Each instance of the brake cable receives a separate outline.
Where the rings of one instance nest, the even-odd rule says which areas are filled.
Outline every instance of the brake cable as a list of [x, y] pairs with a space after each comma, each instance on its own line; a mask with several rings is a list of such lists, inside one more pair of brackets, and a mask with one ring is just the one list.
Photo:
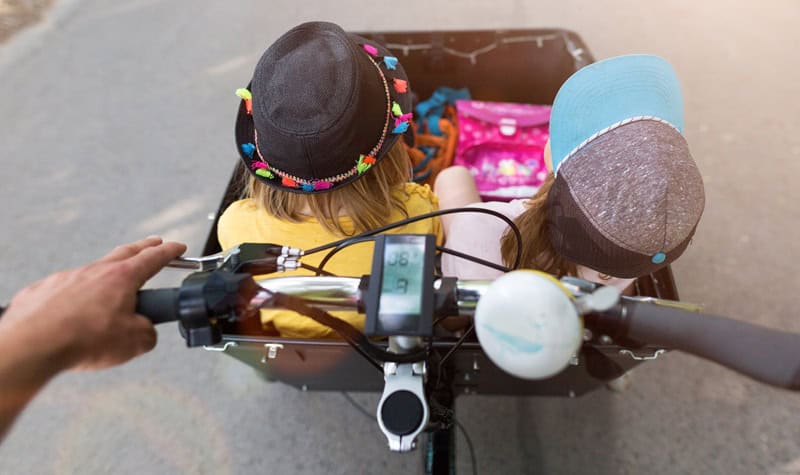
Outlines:
[[400, 220], [393, 223], [357, 234], [353, 236], [336, 241], [305, 251], [304, 255], [308, 255], [334, 248], [342, 244], [354, 239], [371, 236], [415, 222], [431, 218], [450, 214], [461, 213], [477, 213], [490, 215], [502, 220], [508, 225], [515, 236], [517, 245], [515, 261], [511, 267], [512, 270], [519, 268], [522, 252], [522, 238], [521, 233], [512, 219], [501, 213], [490, 209], [471, 207], [462, 207], [435, 211]]
[[270, 292], [264, 288], [264, 292], [270, 293], [270, 298], [265, 300], [261, 308], [274, 306], [291, 310], [308, 317], [319, 323], [336, 331], [340, 336], [369, 360], [373, 362], [413, 363], [425, 360], [427, 356], [427, 351], [423, 350], [412, 353], [399, 354], [386, 351], [375, 346], [370, 341], [364, 334], [347, 322], [334, 316], [323, 310], [306, 304], [303, 299], [279, 292]]

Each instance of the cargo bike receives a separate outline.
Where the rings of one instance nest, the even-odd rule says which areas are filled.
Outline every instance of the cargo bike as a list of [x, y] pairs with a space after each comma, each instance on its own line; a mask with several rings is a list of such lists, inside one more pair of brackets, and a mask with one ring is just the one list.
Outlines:
[[[312, 250], [291, 248], [291, 243], [248, 243], [222, 254], [217, 238], [215, 219], [201, 258], [185, 258], [173, 264], [194, 270], [178, 288], [141, 291], [138, 310], [156, 322], [177, 321], [188, 346], [224, 353], [256, 369], [266, 380], [288, 384], [302, 391], [381, 392], [376, 418], [391, 451], [406, 452], [416, 448], [419, 436], [425, 433], [426, 473], [454, 473], [455, 448], [455, 398], [468, 394], [578, 397], [618, 380], [638, 364], [658, 357], [671, 348], [705, 357], [767, 383], [795, 389], [800, 385], [800, 337], [717, 317], [699, 314], [697, 307], [681, 303], [670, 267], [636, 279], [633, 296], [621, 296], [613, 290], [568, 277], [557, 284], [545, 276], [522, 271], [512, 272], [494, 282], [462, 282], [437, 272], [436, 255], [442, 250], [431, 236], [380, 234], [381, 229]], [[429, 97], [438, 87], [467, 88], [475, 100], [551, 104], [561, 84], [574, 72], [594, 60], [578, 34], [560, 29], [525, 30], [358, 33], [385, 45], [401, 59], [419, 99]], [[303, 255], [319, 252], [333, 253], [363, 239], [375, 241], [372, 271], [368, 276], [331, 276], [320, 268], [314, 277], [280, 277], [280, 270], [303, 267]], [[258, 308], [290, 308], [338, 331], [343, 340], [309, 340], [285, 338], [261, 328]], [[537, 351], [530, 351], [531, 339], [492, 335], [483, 323], [510, 302], [489, 303], [511, 295], [522, 318], [535, 319], [538, 331]], [[238, 166], [229, 182], [216, 216], [242, 195], [246, 170]], [[367, 314], [365, 335], [331, 316], [326, 310], [357, 309]], [[444, 330], [438, 323], [454, 314], [466, 317], [469, 323], [457, 331]], [[521, 371], [506, 363], [512, 358], [523, 359], [528, 350], [530, 366]]]

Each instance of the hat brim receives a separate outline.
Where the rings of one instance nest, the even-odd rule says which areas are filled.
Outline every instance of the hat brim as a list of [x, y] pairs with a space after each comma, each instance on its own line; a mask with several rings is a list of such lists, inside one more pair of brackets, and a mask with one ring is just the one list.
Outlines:
[[556, 173], [565, 158], [593, 135], [624, 120], [636, 117], [651, 116], [668, 122], [683, 133], [684, 127], [683, 99], [677, 75], [669, 63], [660, 57], [649, 55], [628, 55], [612, 58], [588, 65], [575, 73], [563, 84], [556, 96], [551, 113], [550, 134], [553, 167]]
[[[289, 192], [305, 194], [314, 193], [324, 193], [338, 188], [347, 183], [351, 183], [361, 177], [362, 173], [358, 173], [347, 179], [337, 182], [331, 188], [321, 189], [309, 189], [309, 187], [289, 187], [282, 185], [281, 179], [271, 179], [256, 173], [255, 162], [259, 162], [257, 151], [251, 155], [244, 151], [243, 144], [256, 144], [255, 135], [255, 127], [252, 114], [247, 112], [246, 101], [240, 100], [237, 115], [235, 129], [235, 139], [238, 153], [246, 168], [259, 180], [267, 185]], [[384, 56], [394, 56], [392, 52], [379, 43], [348, 32], [348, 37], [355, 43], [358, 49], [362, 49], [361, 45], [368, 44], [376, 48], [379, 56], [371, 58], [379, 65], [386, 79], [390, 94], [391, 101], [399, 103], [404, 113], [412, 112], [413, 105], [411, 84], [402, 64], [398, 63], [394, 69], [389, 69], [383, 60]], [[403, 135], [402, 133], [396, 134], [392, 132], [394, 128], [394, 116], [392, 116], [381, 147], [374, 157], [376, 164], [382, 160], [388, 152]], [[405, 93], [398, 92], [395, 88], [393, 82], [394, 78], [406, 81], [407, 89]], [[374, 166], [367, 169], [364, 173], [368, 173]], [[251, 90], [251, 83], [248, 83], [247, 89]], [[365, 149], [364, 154], [370, 152]], [[370, 54], [364, 51], [365, 56]], [[354, 162], [358, 157], [354, 157]]]

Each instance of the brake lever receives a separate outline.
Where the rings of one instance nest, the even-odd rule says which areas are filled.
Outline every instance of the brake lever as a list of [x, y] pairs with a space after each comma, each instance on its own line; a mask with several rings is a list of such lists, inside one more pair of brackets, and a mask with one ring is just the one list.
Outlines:
[[277, 264], [277, 271], [292, 270], [299, 268], [300, 264], [299, 260], [304, 254], [303, 250], [293, 247], [259, 243], [243, 243], [227, 251], [200, 257], [178, 257], [170, 262], [167, 267], [200, 272], [212, 271], [227, 266], [232, 272], [248, 272], [253, 274], [277, 272], [274, 270], [258, 271], [265, 264], [269, 266]]
[[605, 286], [589, 281], [575, 277], [565, 276], [560, 279], [561, 284], [571, 292], [578, 310], [582, 316], [588, 313], [608, 310], [619, 302], [621, 297], [621, 291], [613, 286]]
[[591, 294], [601, 286], [599, 284], [576, 277], [569, 276], [565, 276], [558, 280], [576, 296], [579, 296], [585, 294]]
[[200, 257], [179, 257], [170, 261], [166, 267], [203, 272], [218, 269], [223, 263], [226, 257], [226, 254], [220, 252], [212, 255]]

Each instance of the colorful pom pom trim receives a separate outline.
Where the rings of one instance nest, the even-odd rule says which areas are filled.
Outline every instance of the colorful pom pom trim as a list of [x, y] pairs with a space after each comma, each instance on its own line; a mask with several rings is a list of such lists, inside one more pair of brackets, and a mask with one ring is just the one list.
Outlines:
[[398, 117], [403, 115], [403, 113], [401, 107], [397, 102], [393, 102], [392, 107], [392, 114]]
[[244, 101], [247, 114], [252, 114], [252, 93], [248, 89], [244, 88], [238, 88], [235, 92], [238, 97]]
[[409, 122], [402, 122], [393, 129], [392, 133], [395, 134], [401, 134], [406, 132], [409, 126]]
[[[371, 156], [365, 157], [364, 155], [360, 155], [359, 159], [356, 166], [359, 175], [360, 175], [367, 171], [371, 167], [375, 160]], [[366, 162], [368, 158], [372, 159], [370, 164]]]
[[394, 77], [393, 81], [393, 85], [396, 92], [401, 93], [406, 93], [408, 89], [408, 84], [406, 80], [399, 79]]
[[376, 57], [380, 54], [379, 53], [376, 47], [373, 46], [368, 44], [361, 45], [365, 51], [371, 55]]
[[313, 186], [314, 190], [326, 190], [332, 188], [334, 184], [330, 182], [326, 181], [317, 181], [312, 184], [314, 185]]
[[264, 177], [270, 179], [274, 179], [275, 175], [270, 171], [266, 169], [260, 168], [255, 171], [256, 175]]
[[235, 92], [237, 96], [244, 100], [251, 100], [252, 98], [252, 93], [246, 88], [240, 88], [235, 91]]
[[389, 70], [395, 70], [398, 63], [398, 58], [391, 56], [385, 56], [383, 60], [384, 63]]
[[243, 152], [244, 153], [249, 157], [252, 158], [255, 150], [255, 146], [251, 143], [245, 143], [240, 145]]

